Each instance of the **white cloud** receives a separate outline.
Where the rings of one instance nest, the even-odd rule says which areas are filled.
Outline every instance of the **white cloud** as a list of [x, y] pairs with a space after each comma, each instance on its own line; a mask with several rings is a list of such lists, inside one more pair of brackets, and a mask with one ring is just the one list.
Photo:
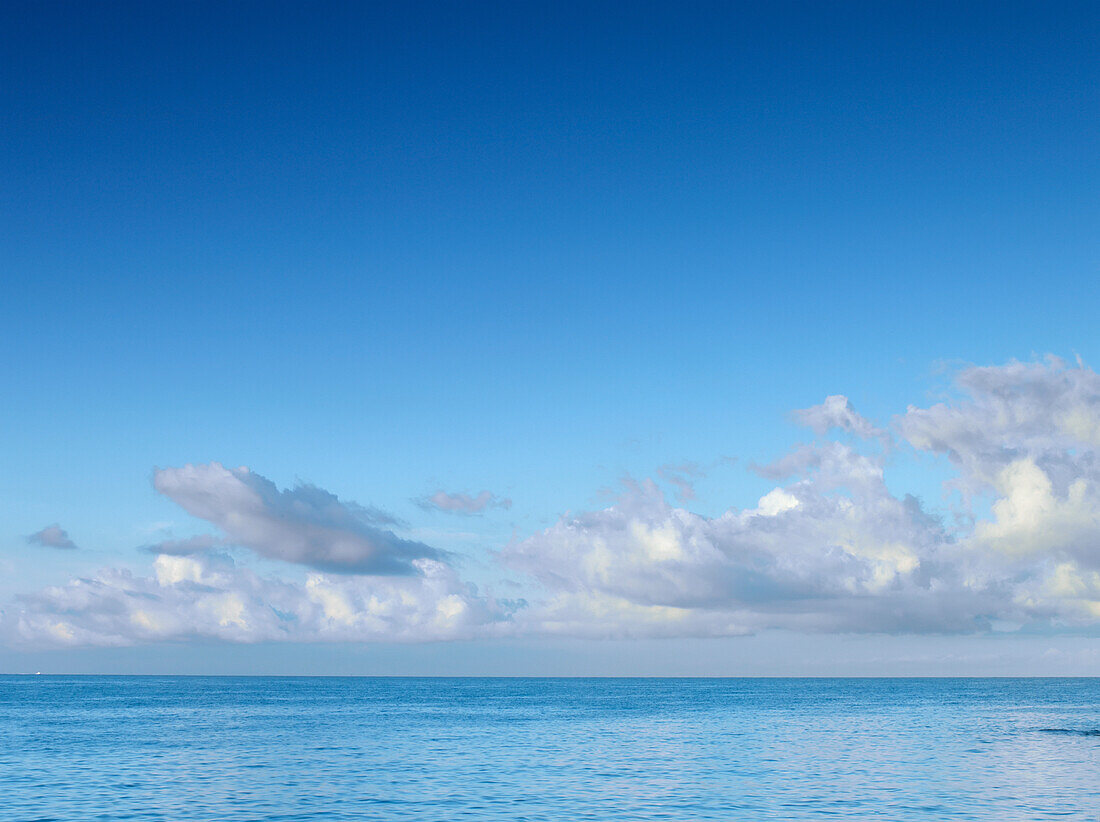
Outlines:
[[801, 503], [796, 496], [781, 488], [775, 488], [760, 499], [756, 511], [761, 516], [775, 516], [798, 507]]
[[285, 641], [412, 642], [469, 638], [506, 627], [512, 606], [479, 594], [473, 586], [462, 583], [452, 568], [428, 558], [415, 560], [417, 576], [370, 577], [310, 573], [303, 584], [262, 577], [219, 555], [174, 556], [165, 554], [155, 558], [152, 576], [136, 576], [127, 571], [108, 569], [91, 578], [77, 579], [26, 597], [5, 615], [4, 632], [12, 644], [39, 646], [116, 646], [197, 639], [216, 639], [235, 642]]
[[[631, 482], [607, 508], [564, 517], [548, 528], [513, 541], [498, 556], [505, 567], [528, 578], [538, 591], [530, 605], [495, 601], [464, 584], [436, 550], [385, 531], [383, 517], [308, 485], [286, 492], [246, 469], [227, 470], [217, 463], [156, 472], [156, 487], [191, 513], [213, 523], [225, 536], [160, 545], [150, 578], [112, 570], [28, 597], [4, 619], [9, 635], [28, 643], [113, 644], [207, 637], [237, 641], [284, 640], [409, 641], [493, 636], [556, 635], [603, 637], [728, 636], [764, 631], [936, 633], [1010, 629], [1027, 624], [1093, 627], [1100, 616], [1100, 375], [1054, 361], [961, 370], [958, 397], [926, 408], [910, 408], [891, 424], [900, 441], [919, 451], [946, 454], [956, 469], [952, 485], [989, 504], [972, 525], [946, 527], [913, 496], [893, 494], [885, 479], [888, 466], [907, 453], [893, 447], [891, 435], [861, 417], [842, 396], [797, 414], [821, 436], [842, 428], [850, 438], [802, 445], [755, 471], [774, 485], [753, 504], [709, 518], [672, 504], [654, 481]], [[211, 550], [220, 543], [241, 544], [261, 554], [322, 569], [299, 584], [260, 577]], [[482, 509], [496, 499], [486, 491], [476, 497], [439, 493], [451, 510]]]
[[69, 537], [68, 533], [58, 524], [54, 523], [25, 538], [28, 543], [46, 547], [61, 549], [73, 549], [78, 548]]
[[963, 396], [954, 402], [939, 403], [927, 409], [911, 408], [896, 421], [899, 431], [917, 449], [946, 454], [959, 471], [950, 483], [968, 496], [989, 495], [992, 518], [977, 522], [970, 542], [1005, 557], [1059, 560], [1068, 558], [1089, 567], [1100, 568], [1100, 442], [1096, 435], [1100, 421], [1100, 375], [1080, 363], [1073, 368], [1053, 357], [1041, 363], [1012, 362], [1004, 366], [966, 368], [958, 374], [956, 382]]
[[984, 626], [993, 603], [988, 585], [972, 588], [960, 575], [954, 559], [961, 551], [913, 498], [897, 499], [887, 491], [879, 464], [843, 445], [827, 443], [815, 459], [801, 460], [811, 474], [767, 493], [754, 508], [709, 518], [670, 505], [653, 482], [634, 485], [610, 508], [563, 519], [540, 533], [511, 545], [501, 555], [506, 564], [537, 579], [550, 593], [539, 607], [540, 618], [558, 626], [590, 622], [583, 632], [609, 635], [658, 634], [739, 634], [771, 627], [837, 631], [970, 630]]
[[1012, 362], [1004, 366], [970, 367], [961, 371], [954, 380], [963, 397], [953, 402], [942, 402], [925, 409], [911, 407], [896, 422], [901, 435], [916, 449], [946, 454], [960, 470], [959, 482], [974, 492], [993, 488], [1001, 471], [1012, 462], [1028, 456], [1050, 477], [1056, 488], [1064, 491], [1075, 479], [1100, 477], [1097, 449], [1100, 443], [1100, 375], [1081, 365], [1072, 369], [1055, 357], [1041, 363]]
[[513, 503], [507, 498], [500, 498], [485, 489], [475, 496], [464, 493], [449, 493], [440, 489], [432, 495], [414, 500], [420, 507], [426, 510], [435, 510], [457, 514], [474, 514], [481, 513], [490, 508], [496, 508], [509, 509]]
[[1012, 462], [1001, 471], [993, 482], [999, 497], [992, 505], [992, 519], [977, 522], [974, 533], [974, 540], [1009, 555], [1020, 556], [1056, 553], [1061, 550], [1070, 553], [1086, 552], [1100, 541], [1100, 502], [1089, 479], [1078, 478], [1070, 484], [1064, 497], [1057, 495], [1049, 477], [1029, 456]]
[[246, 547], [261, 555], [336, 573], [416, 574], [419, 559], [443, 559], [443, 552], [418, 542], [403, 539], [380, 526], [394, 521], [378, 511], [339, 500], [335, 495], [315, 486], [302, 484], [291, 490], [279, 490], [271, 481], [243, 467], [230, 470], [215, 462], [157, 470], [154, 475], [154, 487], [193, 515], [218, 526], [228, 542]]
[[990, 494], [990, 515], [969, 528], [948, 530], [913, 497], [892, 495], [884, 480], [886, 460], [877, 447], [866, 453], [857, 442], [892, 445], [893, 437], [858, 414], [847, 399], [838, 395], [795, 416], [821, 435], [839, 428], [855, 436], [856, 445], [828, 441], [800, 446], [769, 465], [753, 467], [761, 476], [785, 482], [763, 496], [756, 507], [710, 519], [670, 505], [651, 482], [633, 486], [611, 508], [570, 517], [504, 550], [503, 561], [538, 580], [548, 594], [526, 617], [558, 630], [597, 635], [686, 635], [737, 634], [771, 628], [823, 631], [961, 631], [1039, 620], [1056, 625], [1100, 620], [1100, 459], [1100, 376], [1082, 366], [1071, 368], [1052, 358], [1048, 362], [965, 369], [957, 376], [962, 398], [925, 409], [911, 408], [894, 423], [904, 439], [917, 449], [947, 454], [959, 470], [952, 483], [972, 494]]

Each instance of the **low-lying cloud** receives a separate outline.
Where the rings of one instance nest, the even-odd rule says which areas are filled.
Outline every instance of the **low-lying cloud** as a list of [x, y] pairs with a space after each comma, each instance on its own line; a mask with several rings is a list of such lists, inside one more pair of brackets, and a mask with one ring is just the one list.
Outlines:
[[[220, 530], [219, 536], [161, 545], [150, 578], [114, 569], [24, 598], [4, 619], [8, 636], [25, 643], [122, 644], [204, 636], [236, 641], [287, 640], [405, 641], [510, 636], [654, 637], [733, 636], [771, 629], [813, 632], [945, 633], [1011, 630], [1028, 624], [1050, 630], [1090, 629], [1100, 624], [1100, 374], [1054, 360], [960, 370], [952, 398], [925, 408], [911, 407], [885, 424], [865, 419], [843, 395], [795, 414], [817, 437], [768, 464], [750, 467], [775, 485], [749, 507], [708, 518], [685, 508], [696, 466], [662, 466], [657, 475], [677, 492], [674, 504], [653, 480], [628, 481], [613, 505], [564, 517], [549, 527], [515, 538], [499, 552], [500, 568], [527, 582], [528, 601], [500, 602], [466, 584], [437, 549], [396, 537], [374, 513], [310, 485], [283, 491], [253, 472], [210, 464], [157, 471], [156, 489]], [[943, 454], [954, 468], [943, 504], [932, 509], [913, 496], [892, 491], [885, 478], [894, 461], [922, 454]], [[210, 549], [223, 543], [321, 570], [300, 584], [259, 576]], [[486, 509], [496, 497], [438, 493], [434, 508], [469, 513]]]
[[417, 576], [354, 576], [310, 573], [303, 584], [261, 576], [222, 555], [177, 556], [163, 553], [154, 560], [152, 576], [136, 576], [127, 571], [111, 569], [21, 598], [20, 609], [6, 618], [5, 633], [13, 644], [52, 647], [91, 646], [123, 646], [153, 642], [215, 639], [236, 642], [287, 641], [312, 642], [414, 642], [465, 639], [491, 632], [494, 625], [507, 619], [512, 605], [479, 594], [473, 586], [463, 583], [451, 567], [431, 559], [414, 560]]

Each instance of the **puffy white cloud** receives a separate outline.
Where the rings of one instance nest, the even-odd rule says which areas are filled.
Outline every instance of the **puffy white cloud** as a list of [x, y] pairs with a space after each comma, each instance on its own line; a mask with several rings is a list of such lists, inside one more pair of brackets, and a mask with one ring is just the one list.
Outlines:
[[778, 487], [762, 496], [755, 511], [762, 516], [777, 516], [782, 513], [795, 509], [801, 504], [799, 499], [791, 493]]
[[440, 489], [432, 495], [415, 500], [418, 506], [426, 510], [435, 510], [458, 514], [474, 514], [481, 513], [490, 508], [496, 508], [509, 509], [513, 503], [507, 498], [501, 498], [486, 490], [481, 491], [476, 497], [465, 493], [449, 493]]
[[1064, 493], [1071, 483], [1081, 478], [1100, 479], [1097, 449], [1100, 445], [1100, 375], [1083, 365], [1071, 368], [1055, 357], [1043, 362], [1026, 363], [1012, 362], [1003, 366], [969, 367], [958, 373], [954, 382], [962, 395], [958, 400], [939, 403], [925, 409], [910, 407], [896, 422], [900, 433], [915, 449], [946, 454], [960, 470], [959, 485], [978, 492], [993, 489], [1003, 468], [1027, 456], [1049, 476], [1055, 488]]
[[959, 471], [950, 483], [967, 494], [991, 496], [991, 518], [976, 522], [970, 542], [1007, 558], [1070, 560], [1095, 568], [1100, 566], [1100, 410], [1100, 375], [1081, 364], [1071, 368], [1055, 357], [1040, 363], [1010, 363], [1003, 366], [966, 368], [957, 375], [956, 383], [963, 396], [954, 402], [943, 402], [926, 409], [911, 408], [896, 421], [900, 433], [917, 449], [946, 454]]
[[1100, 622], [1100, 572], [1084, 568], [1069, 559], [1065, 561], [1044, 563], [1043, 572], [1023, 577], [1010, 591], [1013, 602], [1021, 611], [1035, 617], [1044, 618], [1057, 626], [1086, 627]]
[[1029, 456], [1011, 463], [1000, 471], [993, 483], [999, 496], [992, 505], [992, 519], [977, 522], [974, 532], [975, 541], [1012, 556], [1032, 556], [1064, 552], [1091, 561], [1100, 557], [1096, 550], [1100, 542], [1100, 502], [1089, 479], [1078, 478], [1070, 484], [1064, 496], [1056, 494], [1050, 478]]
[[219, 527], [228, 542], [246, 547], [266, 557], [305, 565], [330, 572], [377, 574], [415, 574], [418, 570], [417, 559], [443, 559], [443, 552], [418, 542], [402, 539], [380, 525], [393, 524], [393, 519], [375, 510], [339, 500], [335, 495], [313, 485], [301, 485], [291, 490], [280, 490], [269, 480], [245, 467], [229, 469], [216, 462], [157, 470], [154, 475], [154, 487], [190, 513]]
[[[892, 446], [892, 435], [857, 413], [848, 400], [838, 395], [794, 415], [820, 435], [839, 428], [855, 437], [857, 445], [826, 441], [799, 447], [767, 466], [752, 466], [759, 475], [781, 482], [752, 508], [709, 519], [670, 505], [652, 482], [631, 486], [615, 506], [571, 517], [508, 547], [501, 556], [508, 565], [537, 579], [548, 595], [523, 618], [540, 621], [545, 629], [593, 635], [734, 635], [769, 628], [827, 631], [954, 631], [1039, 620], [1058, 625], [1100, 620], [1100, 460], [1100, 375], [1050, 358], [1047, 362], [964, 369], [956, 380], [962, 396], [926, 409], [911, 408], [894, 422], [903, 439], [917, 449], [947, 454], [959, 471], [951, 482], [971, 495], [989, 495], [989, 515], [967, 528], [947, 529], [911, 496], [893, 496], [883, 479], [887, 461], [878, 445]], [[867, 453], [857, 441], [872, 441]]]
[[973, 588], [961, 574], [958, 559], [961, 550], [912, 497], [897, 500], [885, 487], [880, 463], [841, 444], [829, 443], [798, 463], [812, 473], [766, 494], [754, 508], [709, 518], [670, 505], [653, 482], [636, 483], [608, 509], [566, 518], [530, 538], [511, 544], [502, 554], [505, 564], [535, 577], [551, 594], [536, 610], [545, 623], [593, 634], [739, 634], [771, 627], [838, 631], [967, 630], [984, 627], [995, 604], [988, 584]]
[[[564, 517], [549, 527], [508, 544], [498, 555], [504, 567], [524, 575], [536, 589], [531, 604], [499, 602], [464, 584], [437, 551], [386, 531], [384, 517], [307, 485], [286, 492], [246, 469], [227, 470], [217, 463], [156, 472], [156, 487], [190, 512], [216, 525], [223, 535], [150, 547], [158, 554], [150, 578], [112, 570], [25, 598], [4, 617], [8, 635], [29, 643], [117, 644], [208, 636], [229, 640], [409, 640], [528, 635], [629, 637], [741, 635], [774, 628], [816, 632], [965, 632], [1013, 625], [1090, 626], [1100, 622], [1100, 377], [1088, 368], [1051, 361], [962, 370], [956, 398], [924, 408], [910, 408], [891, 423], [899, 441], [918, 451], [946, 454], [954, 468], [953, 486], [982, 501], [981, 515], [946, 526], [913, 496], [893, 494], [885, 479], [889, 465], [911, 453], [894, 447], [891, 433], [861, 416], [839, 395], [795, 415], [821, 435], [842, 429], [849, 437], [798, 446], [769, 465], [752, 467], [774, 485], [754, 505], [709, 518], [672, 504], [654, 481], [628, 482], [620, 497], [607, 508]], [[327, 570], [296, 584], [258, 576], [214, 551], [221, 544], [243, 545], [261, 554]], [[476, 497], [439, 493], [436, 507], [481, 511], [496, 499], [486, 491]], [[675, 486], [679, 500], [691, 499], [690, 467], [662, 466], [657, 476]]]
[[25, 538], [28, 543], [46, 547], [61, 549], [73, 549], [77, 548], [76, 544], [70, 539], [68, 534], [59, 524], [54, 523]]
[[435, 560], [415, 559], [417, 576], [354, 576], [310, 573], [303, 584], [262, 577], [221, 555], [182, 556], [165, 554], [155, 558], [152, 576], [137, 576], [127, 571], [108, 569], [91, 578], [79, 579], [27, 596], [5, 614], [2, 630], [12, 644], [43, 646], [116, 646], [195, 639], [217, 639], [236, 642], [283, 641], [412, 642], [466, 638], [505, 628], [513, 606], [479, 594], [473, 586], [462, 583], [452, 568]]

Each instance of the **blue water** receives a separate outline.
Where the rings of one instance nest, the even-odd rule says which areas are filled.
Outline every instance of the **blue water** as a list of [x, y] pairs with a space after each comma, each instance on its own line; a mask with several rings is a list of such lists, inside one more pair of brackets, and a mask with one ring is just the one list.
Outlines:
[[1100, 680], [710, 680], [45, 677], [0, 677], [0, 820], [440, 820], [751, 820], [780, 819], [987, 820], [1100, 820]]

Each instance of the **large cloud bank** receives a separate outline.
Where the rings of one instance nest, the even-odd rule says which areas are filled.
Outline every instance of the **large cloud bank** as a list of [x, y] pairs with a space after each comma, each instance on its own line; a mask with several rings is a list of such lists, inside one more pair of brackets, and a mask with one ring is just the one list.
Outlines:
[[[802, 446], [757, 472], [783, 482], [751, 508], [709, 519], [669, 505], [653, 483], [638, 484], [611, 508], [563, 519], [549, 529], [508, 547], [502, 557], [509, 566], [535, 576], [552, 594], [539, 606], [542, 629], [596, 635], [722, 635], [776, 628], [816, 631], [903, 632], [971, 631], [1036, 621], [1068, 627], [1100, 623], [1100, 375], [1085, 367], [1069, 368], [1053, 358], [1048, 362], [965, 369], [957, 375], [958, 398], [926, 408], [911, 407], [893, 421], [894, 436], [857, 414], [845, 396], [835, 396], [794, 416], [821, 435], [839, 431], [842, 439]], [[975, 501], [990, 500], [989, 514], [968, 527], [948, 529], [911, 496], [895, 497], [885, 484], [886, 459], [900, 447], [946, 455], [958, 471], [947, 489], [962, 492], [955, 519], [970, 522]]]
[[205, 638], [244, 642], [287, 640], [306, 641], [418, 641], [463, 639], [484, 633], [508, 615], [508, 605], [479, 595], [474, 587], [461, 582], [454, 570], [434, 560], [417, 560], [415, 566], [419, 572], [415, 577], [355, 576], [310, 573], [302, 584], [263, 577], [235, 564], [228, 556], [207, 553], [193, 556], [158, 555], [151, 577], [135, 576], [126, 571], [110, 570], [29, 596], [11, 626], [20, 641], [49, 645], [87, 645], [114, 646], [157, 641]]
[[[1085, 367], [1051, 361], [961, 370], [953, 398], [926, 408], [911, 407], [883, 427], [863, 418], [842, 395], [794, 415], [819, 437], [756, 471], [776, 485], [751, 507], [708, 519], [671, 503], [653, 481], [629, 483], [619, 500], [605, 509], [564, 517], [551, 527], [508, 544], [498, 555], [503, 567], [531, 583], [530, 602], [502, 603], [465, 585], [440, 551], [396, 537], [372, 514], [309, 486], [283, 492], [257, 474], [214, 464], [157, 472], [156, 487], [193, 514], [217, 526], [225, 540], [263, 555], [321, 569], [299, 585], [260, 577], [208, 550], [191, 555], [176, 548], [157, 557], [152, 578], [111, 571], [27, 597], [5, 616], [6, 629], [19, 641], [71, 644], [117, 644], [201, 636], [236, 640], [413, 640], [546, 634], [600, 637], [739, 635], [770, 628], [823, 632], [970, 632], [1032, 624], [1076, 629], [1100, 624], [1100, 375]], [[953, 467], [950, 516], [942, 522], [912, 496], [893, 494], [884, 479], [892, 461], [924, 453], [944, 455]]]

